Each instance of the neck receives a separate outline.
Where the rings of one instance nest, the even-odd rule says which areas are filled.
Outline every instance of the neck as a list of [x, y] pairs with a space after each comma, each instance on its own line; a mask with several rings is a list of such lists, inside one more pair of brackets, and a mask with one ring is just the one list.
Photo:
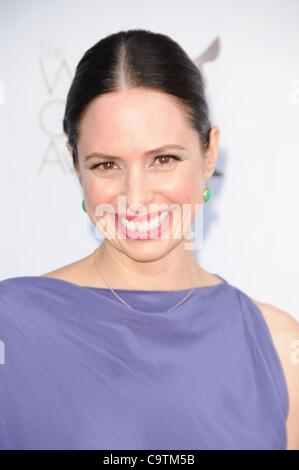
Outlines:
[[[180, 244], [170, 251], [164, 257], [148, 261], [141, 261], [133, 259], [116, 249], [108, 242], [104, 240], [99, 248], [96, 249], [91, 256], [95, 258], [96, 266], [94, 271], [96, 279], [100, 277], [105, 281], [114, 289], [161, 290], [169, 290], [188, 289], [208, 282], [204, 272], [199, 265], [192, 251], [183, 250]], [[99, 283], [95, 280], [95, 284]]]

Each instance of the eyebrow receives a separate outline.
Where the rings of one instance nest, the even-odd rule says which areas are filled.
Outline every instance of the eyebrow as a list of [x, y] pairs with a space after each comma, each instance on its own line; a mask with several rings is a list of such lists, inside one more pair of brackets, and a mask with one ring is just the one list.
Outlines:
[[[164, 151], [168, 149], [175, 149], [186, 150], [186, 148], [181, 145], [175, 144], [169, 144], [157, 148], [155, 149], [147, 150], [149, 151], [144, 152], [143, 156], [149, 156], [158, 152]], [[117, 156], [110, 155], [99, 152], [94, 152], [86, 156], [84, 160], [86, 161], [90, 159], [98, 157], [103, 158], [108, 158], [112, 160], [122, 160], [122, 158]]]

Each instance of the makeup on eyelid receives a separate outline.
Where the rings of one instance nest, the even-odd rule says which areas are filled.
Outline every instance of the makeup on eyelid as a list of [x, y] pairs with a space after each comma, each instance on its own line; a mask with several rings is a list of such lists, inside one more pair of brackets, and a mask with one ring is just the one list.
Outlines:
[[[167, 167], [168, 165], [173, 163], [177, 161], [181, 161], [183, 160], [182, 158], [172, 154], [161, 154], [163, 155], [159, 155], [153, 160], [155, 161], [160, 158], [162, 158], [164, 157], [172, 159], [173, 160], [167, 163], [162, 163], [156, 166], [160, 167], [164, 167], [163, 166]], [[115, 164], [116, 163], [112, 160], [105, 160], [107, 161], [99, 162], [97, 163], [92, 166], [91, 165], [91, 170], [101, 167], [106, 163], [111, 163]], [[106, 172], [112, 171], [115, 169], [113, 168], [108, 168], [101, 171]]]

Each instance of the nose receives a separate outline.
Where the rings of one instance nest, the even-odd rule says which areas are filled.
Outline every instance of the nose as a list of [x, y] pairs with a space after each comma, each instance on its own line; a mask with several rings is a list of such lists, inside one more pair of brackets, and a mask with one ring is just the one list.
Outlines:
[[125, 195], [127, 208], [133, 207], [129, 212], [134, 213], [134, 205], [136, 210], [140, 205], [147, 207], [152, 195], [152, 189], [149, 182], [147, 172], [139, 168], [134, 168], [129, 171], [125, 180], [124, 187], [122, 193]]

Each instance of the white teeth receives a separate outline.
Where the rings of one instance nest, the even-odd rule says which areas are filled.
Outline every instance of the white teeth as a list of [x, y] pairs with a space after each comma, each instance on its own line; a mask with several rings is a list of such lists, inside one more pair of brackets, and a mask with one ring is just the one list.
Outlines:
[[154, 218], [148, 224], [148, 221], [139, 222], [127, 221], [125, 218], [121, 217], [119, 219], [122, 225], [127, 228], [131, 231], [135, 231], [137, 232], [144, 233], [150, 230], [152, 231], [165, 221], [168, 215], [168, 211], [164, 211], [161, 215]]

